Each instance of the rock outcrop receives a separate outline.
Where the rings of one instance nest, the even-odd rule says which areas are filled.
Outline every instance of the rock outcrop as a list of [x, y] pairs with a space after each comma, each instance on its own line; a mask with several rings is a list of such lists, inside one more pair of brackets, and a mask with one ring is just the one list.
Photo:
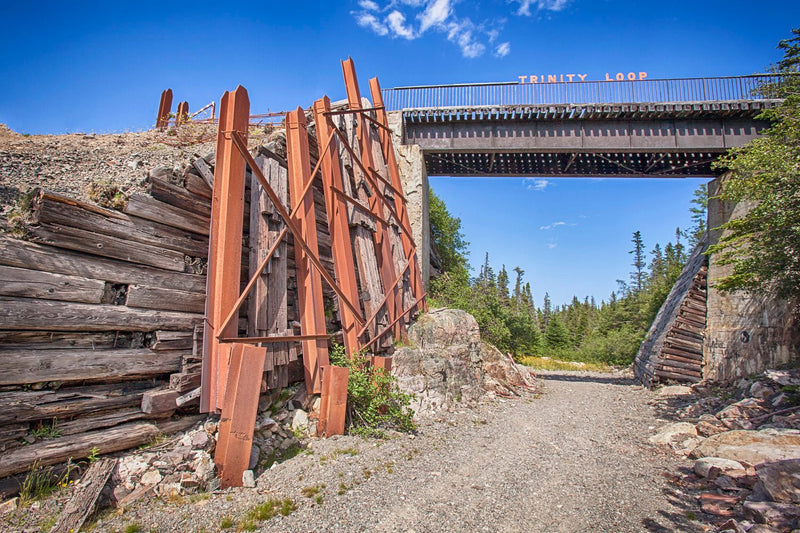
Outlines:
[[414, 394], [417, 398], [411, 406], [415, 411], [438, 410], [459, 402], [471, 403], [476, 401], [487, 391], [502, 395], [514, 394], [514, 387], [530, 385], [528, 370], [519, 367], [508, 357], [495, 348], [481, 341], [478, 324], [470, 314], [460, 310], [443, 308], [430, 311], [409, 328], [409, 346], [399, 348], [394, 352], [392, 372], [397, 378], [401, 388]]

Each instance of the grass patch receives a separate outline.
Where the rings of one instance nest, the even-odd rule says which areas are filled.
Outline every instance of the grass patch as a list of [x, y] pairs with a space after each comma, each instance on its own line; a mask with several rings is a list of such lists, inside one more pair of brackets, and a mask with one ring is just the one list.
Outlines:
[[220, 521], [220, 525], [219, 526], [221, 530], [229, 529], [233, 527], [234, 523], [234, 521], [232, 517], [228, 515], [223, 517]]
[[42, 499], [48, 496], [58, 489], [64, 488], [71, 483], [70, 475], [77, 467], [69, 460], [66, 465], [64, 472], [60, 475], [56, 473], [52, 467], [43, 467], [37, 459], [31, 467], [24, 480], [20, 491], [20, 505], [24, 506], [29, 504], [34, 501]]
[[302, 495], [307, 498], [311, 498], [317, 495], [321, 490], [325, 488], [326, 484], [320, 484], [304, 487], [301, 491]]
[[572, 371], [588, 371], [608, 373], [612, 371], [612, 367], [602, 363], [566, 361], [545, 357], [528, 356], [520, 358], [519, 362], [524, 365], [541, 370]]
[[123, 529], [124, 533], [138, 533], [142, 531], [141, 527], [138, 523], [134, 522], [133, 522], [131, 523], [130, 523]]
[[257, 526], [257, 522], [269, 520], [278, 515], [287, 516], [297, 509], [297, 505], [292, 499], [288, 498], [281, 500], [271, 498], [267, 501], [257, 505], [249, 510], [245, 518], [239, 525], [238, 530], [243, 531], [254, 531]]
[[57, 438], [61, 436], [61, 431], [57, 427], [57, 420], [55, 417], [50, 425], [42, 423], [35, 429], [30, 434], [37, 439], [50, 439]]
[[303, 447], [298, 443], [293, 443], [286, 450], [274, 449], [263, 459], [259, 462], [259, 466], [265, 470], [270, 468], [275, 463], [281, 463], [299, 455], [305, 451]]

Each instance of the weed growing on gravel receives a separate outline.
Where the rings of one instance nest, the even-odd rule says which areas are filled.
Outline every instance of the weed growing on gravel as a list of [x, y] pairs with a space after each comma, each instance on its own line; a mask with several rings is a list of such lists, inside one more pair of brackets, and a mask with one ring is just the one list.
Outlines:
[[288, 498], [281, 500], [271, 499], [252, 508], [248, 512], [244, 520], [239, 525], [239, 530], [251, 531], [255, 530], [257, 522], [268, 520], [278, 515], [287, 516], [297, 509], [297, 505], [292, 499]]
[[323, 499], [322, 495], [317, 495], [315, 498], [315, 502], [319, 505], [320, 505], [323, 503]]
[[342, 495], [344, 494], [351, 489], [352, 489], [352, 485], [342, 482], [341, 482], [338, 489], [337, 493], [338, 495]]
[[241, 522], [237, 528], [237, 532], [244, 531], [255, 531], [257, 527], [256, 522], [251, 519], [246, 519]]
[[371, 366], [368, 355], [362, 351], [348, 357], [343, 346], [334, 344], [329, 354], [331, 364], [348, 368], [350, 372], [348, 384], [348, 392], [347, 407], [350, 433], [364, 437], [383, 436], [383, 430], [390, 429], [405, 432], [414, 431], [413, 411], [409, 407], [413, 396], [403, 392], [399, 389], [396, 378], [382, 369]]
[[317, 495], [320, 491], [327, 486], [324, 484], [318, 484], [316, 485], [308, 486], [301, 489], [301, 493], [307, 498], [311, 498]]
[[65, 470], [60, 476], [56, 474], [52, 468], [42, 466], [37, 459], [33, 464], [27, 474], [22, 484], [20, 491], [20, 505], [25, 506], [32, 502], [46, 497], [58, 489], [63, 488], [70, 484], [70, 475], [77, 467], [68, 459]]
[[124, 533], [139, 533], [141, 530], [141, 526], [137, 523], [136, 522], [132, 522], [127, 525], [124, 529]]
[[228, 515], [225, 515], [220, 521], [220, 529], [224, 530], [225, 529], [229, 529], [234, 526], [234, 521], [232, 517]]

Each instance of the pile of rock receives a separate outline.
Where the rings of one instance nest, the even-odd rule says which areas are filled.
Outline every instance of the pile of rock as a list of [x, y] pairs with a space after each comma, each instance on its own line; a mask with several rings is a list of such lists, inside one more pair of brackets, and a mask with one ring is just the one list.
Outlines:
[[715, 390], [705, 384], [688, 387], [667, 387], [661, 391], [685, 421], [666, 425], [650, 438], [651, 442], [668, 446], [675, 452], [695, 459], [693, 476], [687, 476], [688, 484], [699, 493], [698, 500], [702, 512], [729, 520], [718, 525], [723, 531], [752, 532], [789, 531], [800, 528], [800, 370], [767, 371], [756, 378], [743, 380], [727, 390]]

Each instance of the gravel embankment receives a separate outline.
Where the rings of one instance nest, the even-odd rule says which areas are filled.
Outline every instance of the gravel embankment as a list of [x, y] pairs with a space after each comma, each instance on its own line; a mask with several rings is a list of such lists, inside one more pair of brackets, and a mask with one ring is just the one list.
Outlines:
[[[258, 488], [228, 490], [197, 501], [143, 503], [121, 515], [97, 523], [98, 530], [121, 530], [134, 522], [146, 531], [218, 531], [230, 516], [234, 531], [252, 507], [271, 498], [292, 498], [298, 505], [296, 512], [257, 523], [260, 531], [372, 531], [437, 532], [474, 531], [579, 532], [690, 531], [707, 529], [689, 519], [691, 506], [675, 487], [668, 484], [668, 473], [688, 464], [646, 442], [652, 427], [660, 425], [649, 403], [654, 396], [625, 375], [578, 373], [546, 373], [542, 395], [485, 401], [478, 409], [443, 413], [421, 422], [418, 436], [402, 435], [383, 441], [346, 437], [311, 441], [305, 453], [266, 472], [258, 479]], [[317, 486], [319, 493], [306, 498], [301, 489], [312, 492]]]

